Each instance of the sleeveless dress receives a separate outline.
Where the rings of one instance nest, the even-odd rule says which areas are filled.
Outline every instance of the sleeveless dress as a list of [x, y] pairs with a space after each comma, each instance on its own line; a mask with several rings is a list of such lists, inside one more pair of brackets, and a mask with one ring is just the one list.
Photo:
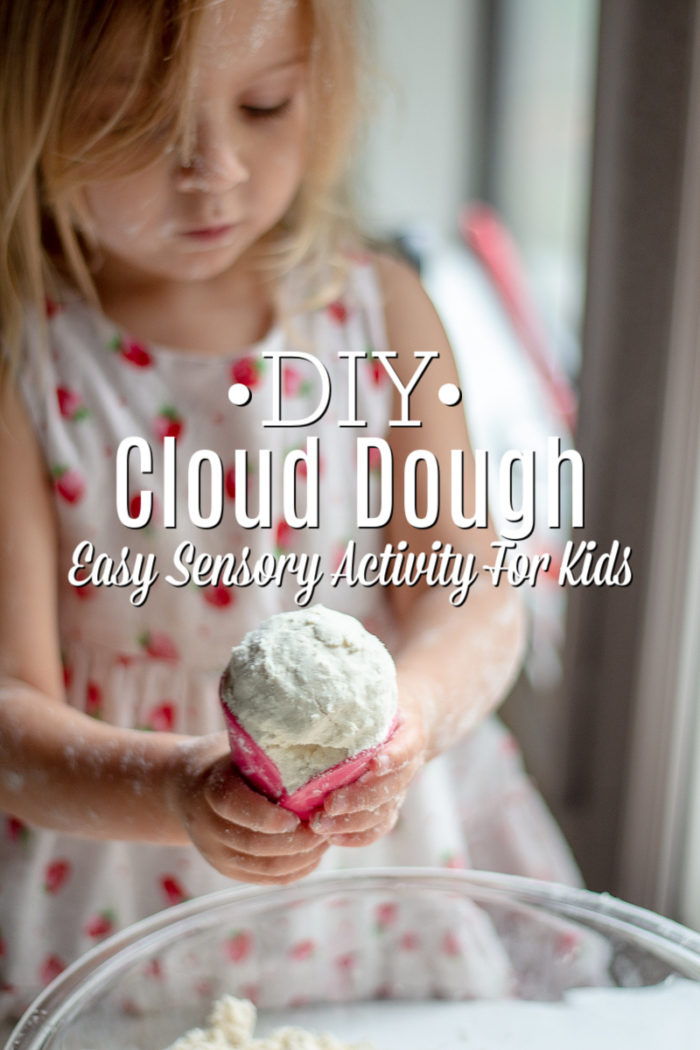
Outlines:
[[[223, 729], [216, 687], [232, 645], [267, 616], [293, 607], [301, 585], [288, 556], [320, 554], [325, 572], [312, 600], [353, 615], [390, 644], [392, 630], [382, 587], [331, 585], [331, 576], [352, 540], [359, 556], [382, 547], [377, 530], [356, 528], [357, 436], [382, 436], [389, 418], [391, 384], [370, 351], [387, 348], [378, 283], [372, 264], [361, 260], [352, 264], [342, 298], [321, 309], [302, 311], [243, 354], [209, 357], [141, 343], [70, 291], [49, 309], [49, 348], [45, 354], [37, 336], [29, 337], [20, 385], [53, 482], [58, 528], [60, 635], [67, 701], [86, 714], [118, 726], [192, 734], [207, 734]], [[113, 931], [171, 904], [231, 885], [191, 848], [86, 840], [28, 826], [9, 813], [0, 824], [0, 1016], [16, 1015], [66, 965]], [[577, 870], [553, 820], [523, 771], [515, 742], [493, 718], [454, 750], [430, 763], [413, 784], [394, 832], [364, 849], [330, 849], [323, 868], [402, 864], [484, 868], [576, 883]], [[313, 354], [330, 376], [331, 400], [322, 419], [305, 426], [262, 427], [271, 418], [277, 354]], [[292, 528], [285, 522], [281, 495], [285, 456], [319, 437], [320, 520], [317, 528]], [[74, 586], [67, 578], [78, 546], [84, 561], [89, 542], [94, 560], [106, 554], [119, 564], [123, 552], [132, 570], [137, 553], [155, 553], [159, 575], [144, 603], [131, 602], [134, 585]], [[314, 414], [322, 392], [322, 372], [305, 356], [287, 356], [279, 371], [285, 420], [302, 420]], [[128, 457], [130, 514], [139, 515], [142, 489], [154, 492], [151, 520], [140, 529], [127, 528], [118, 519], [115, 501], [115, 461], [120, 442], [135, 435], [145, 438], [153, 454], [152, 473], [144, 473], [137, 450]], [[239, 555], [248, 547], [250, 564], [290, 566], [283, 579], [240, 586], [198, 582], [188, 572], [215, 555]], [[348, 413], [348, 352], [368, 354], [356, 363], [358, 416], [368, 424], [362, 429], [339, 426]], [[261, 485], [272, 493], [270, 528], [243, 528], [241, 506], [252, 519], [262, 504]], [[224, 484], [221, 523], [212, 528], [191, 524], [190, 508], [206, 518]], [[223, 466], [219, 477], [208, 461], [190, 468], [191, 457], [200, 450], [214, 451]], [[176, 437], [175, 485], [164, 460], [165, 437]], [[237, 407], [227, 397], [232, 383], [250, 388], [250, 403]], [[303, 463], [297, 469], [297, 514], [303, 514], [306, 495]], [[197, 473], [201, 481], [200, 507], [188, 508], [188, 493]], [[245, 473], [235, 471], [236, 450], [249, 450]], [[258, 450], [270, 450], [270, 482], [265, 481], [266, 465]], [[370, 487], [377, 487], [377, 465], [370, 460]], [[301, 951], [290, 956], [303, 968], [305, 957]]]

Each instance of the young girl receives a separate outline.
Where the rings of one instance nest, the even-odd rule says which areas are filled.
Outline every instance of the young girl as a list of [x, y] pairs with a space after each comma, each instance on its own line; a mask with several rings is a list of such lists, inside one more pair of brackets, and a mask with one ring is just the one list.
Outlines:
[[[390, 258], [365, 252], [343, 218], [341, 178], [359, 107], [360, 4], [346, 0], [34, 0], [9, 0], [0, 16], [2, 135], [2, 261], [0, 287], [4, 356], [0, 450], [0, 697], [0, 808], [6, 813], [0, 846], [0, 963], [5, 1013], [14, 1012], [82, 951], [116, 928], [187, 897], [240, 882], [286, 883], [325, 865], [387, 862], [481, 866], [564, 879], [575, 877], [567, 853], [520, 770], [508, 738], [486, 716], [505, 693], [517, 669], [524, 635], [520, 607], [509, 589], [480, 578], [461, 607], [451, 606], [446, 588], [331, 586], [330, 577], [352, 539], [360, 556], [403, 541], [428, 553], [436, 539], [475, 556], [477, 567], [493, 561], [490, 529], [462, 531], [452, 523], [447, 490], [434, 528], [410, 527], [403, 510], [402, 465], [414, 447], [433, 450], [448, 480], [450, 449], [469, 449], [461, 407], [444, 407], [437, 392], [458, 380], [443, 332], [413, 273]], [[176, 550], [189, 541], [198, 554], [250, 553], [320, 553], [325, 573], [313, 599], [355, 615], [393, 646], [399, 677], [401, 725], [361, 781], [328, 797], [322, 812], [305, 824], [257, 794], [232, 770], [216, 690], [232, 644], [271, 613], [294, 607], [297, 580], [238, 588], [190, 579], [173, 568]], [[331, 375], [329, 410], [311, 426], [270, 428], [275, 353], [312, 353]], [[385, 529], [358, 529], [354, 490], [357, 436], [384, 437], [392, 448], [396, 477], [394, 514]], [[282, 509], [283, 460], [310, 435], [319, 436], [320, 527], [291, 529]], [[221, 521], [213, 528], [192, 524], [190, 458], [201, 449], [215, 452], [225, 469]], [[126, 547], [128, 565], [152, 553], [159, 573], [145, 602], [130, 601], [136, 586], [89, 578], [95, 559], [105, 553], [118, 564]], [[286, 357], [282, 378], [286, 415], [303, 420], [319, 402], [320, 374], [307, 359]], [[148, 442], [153, 462], [129, 456], [129, 515], [147, 523], [132, 529], [116, 514], [115, 477], [119, 443], [136, 435]], [[398, 382], [408, 386], [418, 364], [413, 351], [438, 352], [410, 397], [410, 414], [421, 427], [388, 427], [402, 412], [395, 384], [372, 350], [391, 349]], [[253, 517], [267, 485], [272, 493], [271, 522], [244, 529], [237, 502]], [[349, 408], [348, 354], [355, 354], [359, 429], [341, 425]], [[176, 503], [168, 486], [167, 437], [176, 437]], [[234, 469], [236, 449], [248, 449], [247, 478]], [[272, 450], [272, 477], [266, 482], [258, 449]], [[473, 463], [466, 455], [465, 492], [474, 491]], [[216, 497], [216, 483], [202, 493], [202, 514]], [[462, 738], [463, 747], [425, 765]], [[68, 579], [79, 547], [82, 566]]]

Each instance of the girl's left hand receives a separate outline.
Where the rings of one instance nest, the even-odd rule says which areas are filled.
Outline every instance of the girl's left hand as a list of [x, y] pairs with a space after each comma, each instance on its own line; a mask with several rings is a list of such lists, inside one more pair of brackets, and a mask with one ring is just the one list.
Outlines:
[[373, 759], [367, 771], [355, 782], [328, 795], [321, 810], [310, 819], [310, 829], [333, 845], [360, 847], [372, 843], [390, 831], [395, 825], [401, 805], [411, 782], [426, 759], [426, 734], [423, 720], [416, 708], [407, 708], [400, 711], [398, 725], [391, 737]]

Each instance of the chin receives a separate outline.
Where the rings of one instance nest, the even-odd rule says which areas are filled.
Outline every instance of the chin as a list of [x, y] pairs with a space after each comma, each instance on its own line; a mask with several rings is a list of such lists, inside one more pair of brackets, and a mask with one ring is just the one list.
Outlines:
[[178, 272], [171, 275], [171, 279], [178, 281], [198, 283], [216, 278], [223, 275], [233, 264], [232, 260], [217, 263], [207, 260], [194, 260], [186, 266], [181, 267]]
[[172, 259], [167, 266], [162, 267], [161, 275], [164, 279], [180, 282], [199, 282], [219, 277], [232, 267], [241, 255], [240, 251], [233, 252], [229, 250], [228, 252], [193, 253], [178, 260], [174, 266]]

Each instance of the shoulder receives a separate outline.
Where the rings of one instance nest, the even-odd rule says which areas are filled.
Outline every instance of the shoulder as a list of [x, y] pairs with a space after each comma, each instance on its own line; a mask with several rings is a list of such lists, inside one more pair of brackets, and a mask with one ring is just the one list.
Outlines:
[[447, 347], [447, 338], [437, 313], [423, 286], [419, 275], [411, 265], [394, 255], [382, 251], [374, 253], [373, 260], [378, 277], [383, 301], [386, 327], [392, 349], [400, 352], [410, 343], [413, 349], [426, 349], [425, 341], [439, 343], [435, 348], [439, 350]]
[[398, 354], [399, 372], [403, 361], [408, 361], [411, 372], [415, 369], [414, 351], [433, 351], [451, 365], [452, 355], [447, 336], [435, 308], [423, 286], [419, 275], [411, 265], [387, 251], [377, 251], [372, 254], [372, 259], [377, 275], [382, 297], [388, 348]]
[[412, 291], [416, 293], [422, 289], [419, 275], [415, 268], [404, 259], [395, 253], [387, 249], [377, 249], [369, 253], [369, 257], [377, 272], [385, 294], [399, 294]]

